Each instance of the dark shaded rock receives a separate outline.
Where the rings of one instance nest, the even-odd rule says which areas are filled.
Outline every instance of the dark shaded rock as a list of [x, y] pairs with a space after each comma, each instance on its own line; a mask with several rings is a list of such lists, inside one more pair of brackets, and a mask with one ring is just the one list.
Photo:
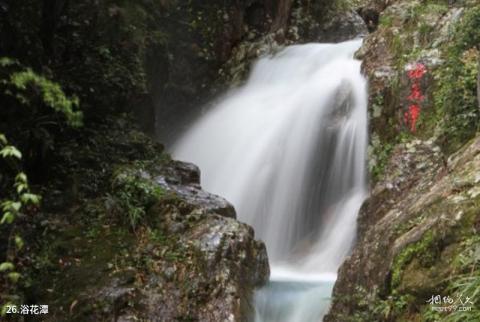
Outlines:
[[[233, 206], [223, 198], [205, 191], [200, 187], [200, 172], [197, 166], [191, 164], [178, 161], [153, 161], [148, 162], [135, 162], [131, 164], [120, 167], [114, 174], [111, 180], [111, 185], [118, 196], [122, 199], [126, 197], [135, 198], [135, 194], [139, 194], [145, 202], [142, 206], [136, 202], [136, 205], [146, 210], [156, 203], [162, 204], [177, 201], [181, 201], [184, 207], [191, 209], [196, 208], [215, 213], [228, 217], [235, 218], [235, 211]], [[127, 199], [122, 201], [124, 206], [130, 203]]]
[[219, 196], [209, 193], [201, 189], [200, 184], [200, 171], [198, 167], [192, 164], [179, 161], [173, 161], [163, 166], [153, 166], [150, 173], [146, 172], [142, 173], [142, 176], [147, 177], [163, 188], [167, 191], [174, 194], [176, 198], [180, 199], [184, 202], [196, 208], [215, 213], [232, 218], [236, 217], [235, 211], [233, 205], [223, 198]]
[[235, 211], [233, 205], [223, 198], [221, 197], [207, 192], [194, 186], [176, 185], [165, 185], [162, 181], [163, 177], [158, 177], [154, 179], [163, 187], [172, 192], [179, 198], [183, 200], [188, 204], [195, 205], [195, 206], [208, 212], [212, 212], [227, 217], [232, 218], [236, 217]]
[[348, 11], [334, 16], [330, 19], [320, 25], [317, 35], [316, 40], [320, 42], [340, 42], [362, 37], [368, 34], [367, 26], [360, 15], [354, 11]]
[[379, 21], [380, 12], [377, 9], [369, 7], [364, 7], [366, 8], [360, 8], [358, 11], [359, 15], [361, 16], [365, 23], [367, 27], [369, 32], [371, 32], [375, 31], [378, 25]]
[[161, 167], [160, 171], [165, 178], [165, 179], [169, 184], [182, 185], [186, 185], [190, 184], [195, 185], [200, 185], [200, 169], [196, 165], [189, 163], [174, 160], [166, 165]]
[[386, 8], [394, 3], [394, 1], [386, 0], [368, 0], [362, 2], [357, 10], [358, 14], [362, 17], [367, 27], [369, 32], [374, 32], [377, 28], [380, 21], [380, 15]]

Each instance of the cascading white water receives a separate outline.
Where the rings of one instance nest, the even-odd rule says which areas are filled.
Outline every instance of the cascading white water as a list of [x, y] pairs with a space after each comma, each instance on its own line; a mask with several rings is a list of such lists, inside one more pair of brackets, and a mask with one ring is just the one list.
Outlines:
[[191, 127], [174, 145], [173, 156], [196, 163], [202, 171], [202, 181], [205, 189], [225, 197], [233, 203], [240, 219], [253, 226], [258, 237], [265, 241], [272, 269], [271, 283], [256, 294], [257, 321], [319, 321], [324, 313], [339, 266], [348, 252], [354, 237], [356, 216], [366, 194], [366, 178], [365, 167], [367, 138], [366, 83], [360, 72], [360, 62], [353, 59], [353, 54], [361, 44], [361, 39], [337, 44], [309, 44], [288, 47], [274, 56], [262, 58], [255, 65], [250, 77], [244, 86], [229, 93]]

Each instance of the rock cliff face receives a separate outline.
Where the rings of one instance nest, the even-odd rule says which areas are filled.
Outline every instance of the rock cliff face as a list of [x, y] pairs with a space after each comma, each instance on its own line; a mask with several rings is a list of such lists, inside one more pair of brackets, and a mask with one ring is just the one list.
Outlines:
[[427, 302], [431, 296], [438, 294], [453, 296], [455, 289], [449, 284], [469, 273], [463, 265], [461, 260], [478, 247], [480, 179], [478, 178], [480, 138], [476, 138], [444, 164], [439, 148], [430, 141], [414, 141], [397, 146], [386, 169], [388, 175], [376, 184], [359, 217], [359, 238], [352, 254], [339, 271], [339, 278], [335, 287], [335, 301], [330, 315], [325, 321], [380, 321], [401, 320], [424, 321], [430, 317]]
[[[360, 12], [379, 17], [379, 23], [367, 37], [357, 56], [363, 60], [363, 70], [369, 80], [370, 150], [371, 194], [359, 213], [357, 241], [351, 255], [342, 266], [334, 290], [333, 306], [324, 321], [438, 321], [442, 319], [460, 321], [477, 321], [480, 317], [477, 312], [437, 312], [427, 302], [432, 296], [451, 297], [459, 307], [458, 300], [477, 293], [479, 283], [478, 266], [480, 207], [479, 149], [480, 138], [477, 134], [479, 115], [477, 107], [476, 81], [478, 64], [478, 21], [480, 14], [478, 1], [424, 3], [404, 0], [366, 5]], [[417, 89], [424, 97], [418, 101], [420, 114], [415, 130], [407, 121], [411, 104], [412, 81], [407, 74], [417, 63], [425, 66], [426, 72]]]

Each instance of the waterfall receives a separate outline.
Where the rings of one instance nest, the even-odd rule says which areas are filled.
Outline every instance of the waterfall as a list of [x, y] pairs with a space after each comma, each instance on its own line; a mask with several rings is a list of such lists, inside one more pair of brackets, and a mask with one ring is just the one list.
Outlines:
[[290, 46], [273, 56], [258, 59], [245, 85], [226, 94], [179, 139], [173, 149], [174, 157], [196, 163], [202, 171], [203, 188], [231, 200], [236, 209], [239, 219], [253, 226], [258, 237], [266, 242], [272, 273], [270, 284], [256, 293], [257, 321], [319, 321], [325, 312], [337, 270], [347, 254], [354, 239], [356, 216], [366, 194], [367, 99], [366, 82], [360, 71], [360, 62], [353, 58], [354, 53], [361, 45], [361, 39], [337, 44], [311, 44]]

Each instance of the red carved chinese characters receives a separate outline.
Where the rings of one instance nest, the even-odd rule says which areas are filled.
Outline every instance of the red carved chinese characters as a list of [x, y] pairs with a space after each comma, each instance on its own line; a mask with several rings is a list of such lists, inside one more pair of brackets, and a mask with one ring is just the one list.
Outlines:
[[404, 120], [406, 124], [412, 132], [416, 132], [416, 124], [421, 111], [420, 104], [424, 99], [424, 95], [422, 94], [421, 89], [420, 82], [423, 77], [427, 71], [425, 66], [421, 63], [417, 63], [412, 69], [408, 71], [408, 76], [412, 83], [410, 91], [410, 95], [408, 97], [410, 104], [407, 110], [404, 115]]

